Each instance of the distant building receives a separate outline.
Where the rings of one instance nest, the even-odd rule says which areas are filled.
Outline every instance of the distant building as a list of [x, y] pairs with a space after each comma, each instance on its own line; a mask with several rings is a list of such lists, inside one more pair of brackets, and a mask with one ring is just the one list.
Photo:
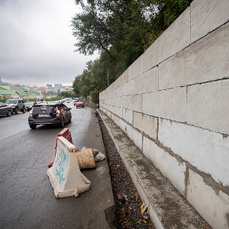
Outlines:
[[73, 87], [71, 86], [65, 86], [64, 89], [65, 91], [69, 91], [73, 90]]
[[46, 87], [51, 88], [52, 88], [52, 84], [46, 84]]
[[54, 84], [54, 88], [58, 90], [60, 90], [62, 88], [62, 84]]
[[29, 98], [33, 98], [42, 99], [43, 97], [43, 95], [41, 91], [39, 90], [32, 90], [28, 87], [11, 87], [10, 85], [6, 84], [0, 84], [0, 97], [5, 98], [24, 98], [22, 99]]

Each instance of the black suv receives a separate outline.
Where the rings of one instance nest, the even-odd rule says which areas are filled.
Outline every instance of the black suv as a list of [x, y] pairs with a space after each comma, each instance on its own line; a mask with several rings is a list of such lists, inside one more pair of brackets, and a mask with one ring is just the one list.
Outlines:
[[44, 125], [48, 124], [55, 125], [59, 125], [64, 128], [65, 123], [71, 122], [71, 120], [72, 116], [70, 110], [72, 110], [62, 103], [56, 102], [51, 102], [49, 103], [36, 103], [30, 111], [30, 114], [28, 118], [28, 122], [30, 126], [30, 128], [35, 129], [37, 125]]
[[9, 106], [11, 106], [13, 110], [14, 113], [17, 114], [19, 110], [23, 112], [24, 114], [26, 110], [25, 108], [25, 104], [23, 100], [24, 99], [7, 99], [5, 103]]

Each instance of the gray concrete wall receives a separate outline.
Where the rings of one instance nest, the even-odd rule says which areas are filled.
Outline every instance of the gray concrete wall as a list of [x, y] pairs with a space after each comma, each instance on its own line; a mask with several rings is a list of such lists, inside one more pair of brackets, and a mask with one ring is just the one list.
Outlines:
[[104, 91], [100, 93], [100, 108], [117, 124], [154, 164], [188, 200], [213, 228], [229, 228], [229, 0], [194, 0], [191, 5], [120, 77]]

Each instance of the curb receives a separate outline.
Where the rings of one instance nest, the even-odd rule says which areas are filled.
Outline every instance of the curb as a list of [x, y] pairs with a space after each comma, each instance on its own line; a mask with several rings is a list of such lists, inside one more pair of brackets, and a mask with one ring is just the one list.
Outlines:
[[211, 228], [208, 224], [196, 211], [188, 202], [185, 197], [181, 195], [169, 181], [152, 163], [134, 144], [122, 130], [101, 110], [97, 110], [97, 111], [104, 123], [127, 169], [141, 198], [146, 204], [151, 219], [155, 228], [165, 229], [166, 228], [207, 228]]

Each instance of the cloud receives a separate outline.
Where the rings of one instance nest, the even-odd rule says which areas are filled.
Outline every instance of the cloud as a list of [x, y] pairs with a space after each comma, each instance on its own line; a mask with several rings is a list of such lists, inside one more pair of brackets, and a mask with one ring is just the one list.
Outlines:
[[76, 76], [81, 74], [86, 65], [89, 60], [93, 60], [98, 56], [87, 56], [74, 52], [74, 48], [75, 39], [72, 35], [72, 30], [70, 26], [72, 18], [78, 10], [73, 0], [41, 0], [37, 1], [25, 0], [1, 0], [0, 3], [0, 65], [0, 76], [2, 80], [11, 83], [16, 83], [28, 85], [44, 85], [48, 83], [60, 83], [64, 84], [72, 82]]

